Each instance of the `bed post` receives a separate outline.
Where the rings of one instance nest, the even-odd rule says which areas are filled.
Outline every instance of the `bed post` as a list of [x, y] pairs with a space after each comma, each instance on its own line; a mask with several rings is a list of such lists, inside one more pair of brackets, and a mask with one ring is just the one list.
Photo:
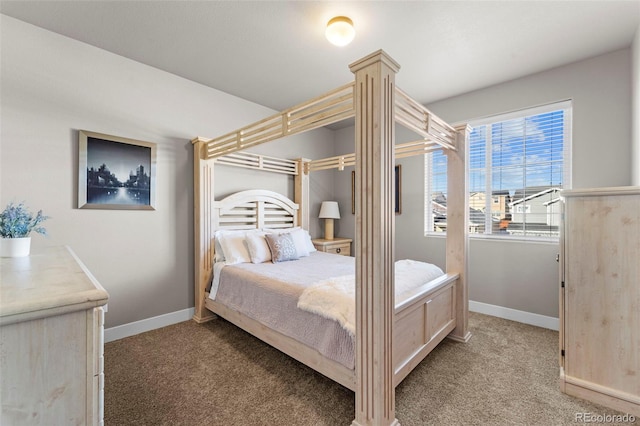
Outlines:
[[302, 227], [302, 229], [309, 230], [310, 222], [310, 211], [309, 178], [309, 169], [308, 169], [310, 160], [305, 158], [297, 159], [298, 165], [297, 164], [298, 172], [295, 176], [294, 201], [299, 205], [298, 214], [298, 225]]
[[355, 104], [356, 194], [356, 242], [355, 246], [356, 264], [356, 402], [354, 426], [374, 425], [378, 426], [399, 424], [395, 416], [395, 402], [394, 373], [392, 358], [392, 333], [394, 309], [394, 235], [395, 217], [393, 204], [394, 196], [393, 176], [395, 159], [394, 150], [394, 135], [395, 75], [401, 67], [383, 51], [380, 50], [350, 65], [350, 69], [355, 75], [355, 85], [354, 100]]
[[198, 323], [206, 322], [216, 317], [213, 313], [206, 309], [204, 305], [206, 288], [211, 278], [213, 257], [214, 251], [212, 246], [213, 234], [211, 217], [212, 212], [214, 173], [214, 160], [203, 159], [203, 154], [207, 144], [199, 139], [193, 139], [194, 159], [194, 229], [195, 287], [194, 291], [195, 303], [195, 312], [193, 318]]
[[447, 228], [446, 251], [446, 266], [447, 272], [458, 273], [460, 275], [456, 289], [456, 327], [449, 336], [450, 339], [465, 342], [472, 336], [468, 329], [468, 236], [469, 214], [468, 187], [468, 175], [467, 171], [469, 154], [468, 147], [470, 128], [467, 124], [456, 127], [456, 150], [446, 150], [447, 160]]

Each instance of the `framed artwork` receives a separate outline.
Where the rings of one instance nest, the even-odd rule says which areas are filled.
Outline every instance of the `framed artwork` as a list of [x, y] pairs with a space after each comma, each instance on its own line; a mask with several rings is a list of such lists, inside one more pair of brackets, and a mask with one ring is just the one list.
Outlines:
[[116, 209], [139, 210], [155, 210], [156, 156], [156, 144], [147, 142], [81, 130], [79, 134], [79, 153], [78, 208], [85, 209]]
[[401, 214], [401, 165], [395, 165], [394, 175], [395, 195], [394, 206], [394, 210], [396, 214]]
[[[401, 214], [401, 165], [396, 165], [394, 171], [395, 198], [394, 203], [394, 210], [396, 214]], [[352, 214], [355, 214], [355, 171], [351, 171], [351, 206]]]
[[351, 171], [351, 196], [352, 194], [351, 201], [351, 206], [352, 214], [355, 214], [355, 171]]

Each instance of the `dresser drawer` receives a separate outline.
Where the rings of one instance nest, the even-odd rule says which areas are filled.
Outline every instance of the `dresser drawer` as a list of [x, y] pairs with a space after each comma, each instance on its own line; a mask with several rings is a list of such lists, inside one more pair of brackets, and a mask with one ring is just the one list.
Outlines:
[[342, 238], [338, 237], [332, 240], [321, 239], [317, 239], [311, 240], [318, 251], [330, 253], [347, 256], [351, 256], [351, 244], [352, 240], [347, 238]]
[[338, 254], [346, 256], [350, 256], [350, 244], [336, 244], [338, 245], [334, 245], [326, 247], [324, 251], [330, 253]]

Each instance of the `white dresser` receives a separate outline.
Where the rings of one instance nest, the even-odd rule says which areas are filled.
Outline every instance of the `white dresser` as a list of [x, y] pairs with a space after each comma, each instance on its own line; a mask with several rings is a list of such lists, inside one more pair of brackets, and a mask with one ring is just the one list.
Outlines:
[[640, 417], [640, 187], [561, 191], [564, 202], [564, 217], [561, 241], [560, 337], [561, 391], [585, 399]]
[[104, 382], [103, 367], [104, 306], [109, 295], [68, 247], [53, 247], [34, 252], [26, 258], [0, 258], [0, 424], [4, 426], [47, 425], [103, 425]]

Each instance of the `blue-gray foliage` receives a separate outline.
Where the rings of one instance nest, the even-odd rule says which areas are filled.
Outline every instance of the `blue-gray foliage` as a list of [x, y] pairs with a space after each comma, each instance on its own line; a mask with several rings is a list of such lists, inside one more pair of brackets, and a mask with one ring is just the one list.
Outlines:
[[38, 211], [35, 216], [27, 209], [23, 203], [16, 204], [10, 203], [0, 215], [0, 236], [4, 238], [21, 238], [28, 237], [32, 231], [43, 235], [47, 235], [46, 229], [39, 224], [50, 217], [43, 215], [42, 210]]

